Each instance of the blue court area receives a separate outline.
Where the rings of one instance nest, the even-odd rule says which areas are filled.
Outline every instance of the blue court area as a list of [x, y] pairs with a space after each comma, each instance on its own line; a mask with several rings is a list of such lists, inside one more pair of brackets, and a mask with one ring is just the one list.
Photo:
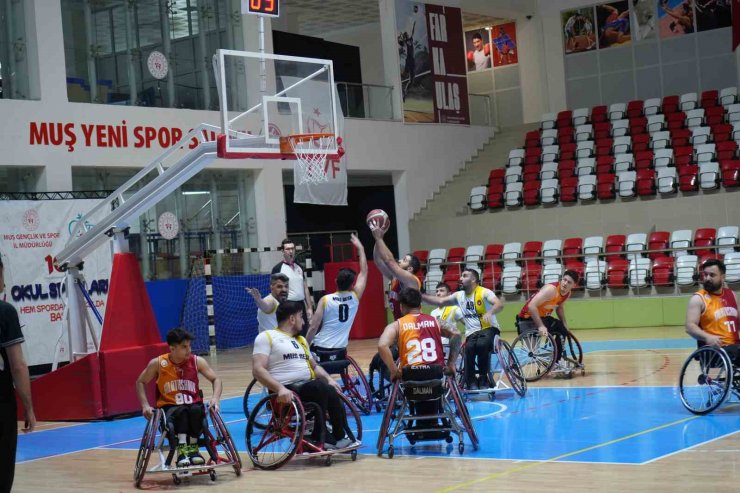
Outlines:
[[[525, 398], [520, 398], [511, 391], [498, 392], [494, 401], [481, 397], [468, 401], [469, 410], [481, 441], [480, 450], [474, 451], [468, 442], [462, 455], [458, 454], [456, 446], [449, 446], [443, 442], [421, 442], [412, 447], [403, 437], [395, 442], [395, 455], [530, 461], [558, 461], [629, 464], [642, 464], [740, 431], [740, 405], [727, 404], [708, 416], [697, 417], [688, 413], [681, 404], [676, 387], [561, 387], [539, 388], [531, 385]], [[41, 431], [19, 436], [18, 461], [22, 462], [92, 449], [109, 448], [137, 450], [145, 424], [144, 418], [139, 417], [112, 421], [80, 424], [58, 429]], [[692, 348], [691, 341], [678, 340], [597, 342], [584, 344], [584, 352], [612, 350]], [[244, 440], [246, 425], [240, 397], [222, 400], [222, 413], [240, 451], [245, 452]], [[373, 455], [382, 414], [363, 416], [363, 446], [359, 453]]]

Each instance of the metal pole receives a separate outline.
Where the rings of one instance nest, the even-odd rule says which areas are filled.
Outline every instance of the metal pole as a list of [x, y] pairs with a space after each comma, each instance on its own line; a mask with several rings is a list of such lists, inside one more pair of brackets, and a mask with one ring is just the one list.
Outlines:
[[87, 54], [87, 59], [88, 77], [90, 89], [90, 101], [94, 103], [99, 102], [97, 99], [97, 83], [96, 66], [95, 53], [93, 41], [93, 28], [91, 2], [90, 0], [86, 0], [84, 3], [84, 15], [86, 38], [88, 47]]
[[[212, 249], [218, 250], [222, 248], [221, 243], [221, 239], [220, 212], [217, 182], [215, 174], [211, 178], [210, 188], [211, 210], [211, 220], [213, 235]], [[217, 255], [215, 259], [215, 268], [217, 272], [221, 273], [222, 263], [222, 256]]]
[[137, 0], [129, 0], [126, 5], [125, 16], [128, 54], [128, 78], [130, 94], [129, 101], [131, 105], [136, 105], [137, 101], [138, 91], [136, 77], [136, 72], [134, 62], [135, 54], [136, 35], [133, 14], [136, 3]]
[[74, 362], [77, 356], [83, 356], [88, 354], [85, 326], [85, 302], [81, 295], [77, 284], [79, 280], [80, 273], [77, 267], [71, 267], [66, 271], [65, 284], [68, 299], [67, 303], [68, 307], [68, 320], [69, 354], [70, 362]]
[[168, 0], [160, 0], [160, 16], [164, 54], [169, 65], [169, 69], [167, 75], [167, 107], [175, 107], [175, 102], [174, 68], [174, 63], [172, 59], [171, 36], [169, 19], [167, 6]]
[[198, 1], [199, 7], [198, 23], [199, 29], [198, 36], [199, 40], [201, 72], [200, 76], [203, 93], [204, 110], [209, 110], [211, 101], [209, 76], [208, 75], [208, 70], [210, 59], [207, 55], [206, 22], [205, 18], [208, 13], [208, 3], [202, 1]]
[[15, 98], [16, 72], [14, 47], [16, 41], [14, 31], [12, 1], [6, 0], [5, 5], [6, 30], [7, 50], [7, 57], [4, 65], [8, 65], [3, 71], [3, 96], [6, 100]]
[[[180, 226], [178, 236], [180, 276], [184, 278], [189, 274], [188, 271], [189, 250], [185, 233], [185, 228], [184, 221], [180, 221]], [[187, 213], [184, 204], [184, 199], [182, 193], [182, 189], [178, 189], [175, 195], [176, 207], [176, 211], [175, 213], [178, 218], [186, 218]]]

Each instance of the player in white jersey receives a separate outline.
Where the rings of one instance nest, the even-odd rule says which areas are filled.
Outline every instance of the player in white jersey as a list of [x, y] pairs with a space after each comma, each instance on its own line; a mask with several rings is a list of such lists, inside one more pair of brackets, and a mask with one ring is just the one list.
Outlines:
[[258, 331], [261, 333], [267, 330], [271, 330], [277, 328], [276, 312], [279, 304], [287, 299], [288, 294], [289, 278], [284, 273], [271, 274], [270, 281], [270, 285], [271, 293], [262, 298], [260, 291], [256, 288], [244, 288], [253, 298], [257, 306], [257, 311]]
[[[464, 316], [458, 306], [454, 305], [453, 306], [439, 307], [436, 308], [429, 314], [437, 319], [441, 326], [445, 326], [451, 328], [455, 326], [464, 338], [465, 332], [465, 327], [463, 324], [461, 330], [459, 322], [464, 321]], [[442, 298], [449, 296], [452, 292], [448, 284], [441, 282], [436, 285], [436, 293], [437, 297]], [[442, 336], [442, 342], [446, 349], [449, 343], [448, 338]]]
[[[336, 277], [337, 291], [326, 295], [320, 299], [315, 313], [311, 320], [311, 325], [307, 335], [307, 339], [313, 350], [319, 357], [320, 362], [324, 361], [323, 356], [328, 353], [337, 353], [333, 350], [345, 350], [348, 344], [349, 334], [359, 307], [359, 302], [365, 289], [367, 281], [367, 260], [363, 245], [355, 235], [351, 234], [351, 241], [357, 250], [359, 255], [360, 271], [359, 275], [352, 270], [347, 268], [340, 269]], [[343, 355], [338, 358], [336, 354], [331, 359], [345, 359]]]

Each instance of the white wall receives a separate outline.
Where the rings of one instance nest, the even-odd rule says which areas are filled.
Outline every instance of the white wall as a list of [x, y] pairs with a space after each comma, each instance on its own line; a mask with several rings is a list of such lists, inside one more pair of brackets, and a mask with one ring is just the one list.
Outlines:
[[385, 85], [385, 77], [383, 69], [383, 58], [381, 42], [380, 22], [375, 22], [352, 28], [339, 31], [335, 31], [322, 35], [322, 38], [328, 41], [360, 47], [362, 79], [364, 84], [370, 84]]

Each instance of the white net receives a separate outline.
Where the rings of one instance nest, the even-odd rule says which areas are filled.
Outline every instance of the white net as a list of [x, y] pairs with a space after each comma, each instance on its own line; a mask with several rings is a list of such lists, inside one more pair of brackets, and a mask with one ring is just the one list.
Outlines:
[[299, 135], [290, 135], [287, 138], [292, 150], [296, 157], [296, 168], [299, 185], [324, 183], [328, 181], [327, 150], [333, 147], [336, 139], [334, 134], [301, 134]]

